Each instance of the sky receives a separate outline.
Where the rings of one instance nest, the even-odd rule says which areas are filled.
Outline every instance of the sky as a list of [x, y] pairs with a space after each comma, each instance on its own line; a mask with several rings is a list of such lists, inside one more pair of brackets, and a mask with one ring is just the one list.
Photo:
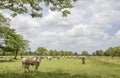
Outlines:
[[[43, 13], [45, 13], [42, 18], [33, 18], [28, 15], [19, 15], [14, 18], [11, 18], [11, 22], [10, 23], [12, 28], [16, 29], [16, 32], [23, 35], [25, 39], [29, 40], [30, 42], [30, 49], [31, 47], [32, 51], [35, 51], [37, 47], [44, 47], [49, 50], [53, 49], [60, 50], [64, 50], [76, 52], [80, 53], [83, 51], [87, 51], [90, 53], [95, 52], [95, 51], [100, 49], [105, 50], [110, 47], [114, 47], [120, 45], [120, 0], [78, 0], [78, 2], [74, 3], [73, 2], [74, 8], [70, 9], [71, 13], [68, 17], [62, 17], [60, 12], [53, 12], [49, 10], [45, 7], [42, 9], [44, 9]], [[7, 17], [7, 13], [5, 13], [6, 15]]]

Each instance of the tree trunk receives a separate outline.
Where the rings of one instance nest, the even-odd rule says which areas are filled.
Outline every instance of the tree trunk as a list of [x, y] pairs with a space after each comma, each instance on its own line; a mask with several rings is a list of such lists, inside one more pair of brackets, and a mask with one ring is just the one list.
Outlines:
[[17, 56], [19, 51], [18, 46], [15, 51], [15, 55], [14, 59], [18, 60], [17, 59]]
[[5, 51], [3, 51], [2, 55], [4, 56], [5, 55]]
[[17, 59], [17, 51], [15, 51], [15, 55], [14, 59], [18, 60]]
[[5, 54], [5, 47], [3, 47], [2, 50], [3, 51], [2, 55], [4, 56]]

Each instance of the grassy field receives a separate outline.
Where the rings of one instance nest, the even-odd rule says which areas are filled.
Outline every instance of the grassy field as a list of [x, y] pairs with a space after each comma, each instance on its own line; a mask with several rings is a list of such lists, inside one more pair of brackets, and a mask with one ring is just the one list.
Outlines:
[[77, 59], [63, 59], [57, 60], [59, 59], [54, 59], [50, 61], [49, 61], [45, 59], [43, 59], [40, 66], [38, 71], [33, 71], [33, 70], [32, 66], [30, 69], [32, 70], [29, 72], [25, 72], [23, 68], [22, 67], [21, 62], [22, 61], [18, 60], [14, 62], [0, 62], [0, 78], [120, 78], [120, 66], [119, 64], [115, 64], [103, 62], [90, 57], [86, 59], [86, 64], [84, 65], [82, 64], [80, 58], [79, 60]]
[[95, 57], [91, 57], [98, 61], [100, 61], [108, 63], [116, 64], [120, 65], [120, 57], [114, 57], [108, 56], [110, 57], [101, 56], [103, 57], [96, 56]]

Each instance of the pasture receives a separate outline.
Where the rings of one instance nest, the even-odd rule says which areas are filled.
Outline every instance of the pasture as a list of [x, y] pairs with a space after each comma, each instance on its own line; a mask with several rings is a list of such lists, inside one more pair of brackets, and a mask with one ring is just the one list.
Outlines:
[[[96, 59], [100, 59], [97, 57], [90, 57], [86, 59], [86, 65], [82, 64], [81, 59], [63, 59], [57, 60], [59, 59], [53, 59], [50, 61], [46, 59], [44, 59], [42, 60], [40, 65], [38, 71], [34, 71], [32, 66], [31, 68], [30, 66], [30, 71], [25, 72], [24, 69], [21, 64], [21, 60], [17, 60], [13, 62], [5, 62], [1, 61], [0, 64], [0, 78], [120, 78], [120, 65], [115, 63], [113, 65], [112, 61], [111, 63], [104, 62]], [[106, 57], [105, 59], [109, 60], [110, 59]]]

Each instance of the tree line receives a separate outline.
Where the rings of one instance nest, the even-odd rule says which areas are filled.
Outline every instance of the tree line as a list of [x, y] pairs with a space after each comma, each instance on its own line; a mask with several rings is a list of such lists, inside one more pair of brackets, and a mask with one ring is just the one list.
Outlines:
[[120, 58], [120, 46], [115, 46], [117, 47], [110, 47], [104, 51], [102, 50], [95, 50], [97, 51], [92, 54], [92, 55], [97, 56], [110, 56], [114, 57], [115, 56], [119, 56]]
[[113, 56], [111, 57], [119, 56], [120, 58], [120, 46], [115, 46], [117, 47], [110, 47], [104, 51], [102, 49], [98, 50], [97, 50], [91, 54], [87, 51], [83, 51], [82, 50], [81, 55], [90, 56]]
[[22, 55], [33, 55], [46, 56], [69, 56], [78, 55], [78, 53], [76, 52], [71, 51], [57, 50], [48, 50], [44, 47], [38, 47], [35, 52], [30, 52], [32, 51], [28, 52], [26, 52], [19, 54]]

